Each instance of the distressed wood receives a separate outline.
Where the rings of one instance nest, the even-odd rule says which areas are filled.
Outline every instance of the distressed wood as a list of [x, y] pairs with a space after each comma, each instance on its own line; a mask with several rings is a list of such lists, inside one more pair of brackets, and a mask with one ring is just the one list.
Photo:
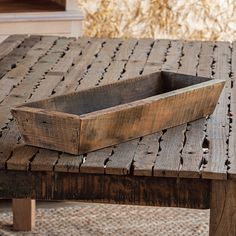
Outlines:
[[40, 38], [40, 36], [32, 36], [30, 37], [25, 39], [19, 46], [19, 47], [14, 48], [13, 50], [0, 61], [0, 78], [1, 78], [9, 71], [16, 66], [19, 61], [23, 58], [29, 49], [33, 47], [36, 42], [39, 42]]
[[[58, 60], [63, 55], [65, 50], [70, 42], [74, 41], [74, 39], [68, 39], [60, 38], [56, 43], [50, 50], [47, 54], [41, 57], [35, 65], [31, 68], [30, 73], [27, 73], [23, 81], [17, 86], [12, 89], [10, 94], [5, 98], [0, 107], [0, 111], [2, 115], [0, 117], [0, 123], [4, 133], [3, 140], [1, 137], [0, 140], [1, 146], [5, 147], [0, 154], [0, 160], [1, 166], [5, 166], [5, 164], [13, 150], [18, 144], [22, 142], [21, 136], [18, 131], [12, 123], [16, 123], [11, 121], [12, 117], [10, 113], [10, 107], [20, 103], [23, 103], [28, 100], [30, 101], [31, 97], [34, 92], [35, 88], [40, 87], [40, 82], [51, 68]], [[20, 169], [27, 169], [29, 161], [32, 159], [32, 156], [28, 156], [28, 161], [25, 155], [24, 159], [26, 163], [20, 162], [23, 166], [25, 163], [25, 167], [19, 166]], [[41, 93], [41, 97], [45, 95], [44, 93]], [[54, 42], [55, 37], [51, 38]], [[27, 154], [30, 152], [26, 152]], [[19, 165], [15, 165], [16, 167]]]
[[[60, 38], [51, 49], [50, 43], [53, 39], [47, 41], [45, 37], [35, 38], [31, 36], [31, 42], [25, 39], [13, 48], [8, 47], [9, 53], [4, 52], [0, 65], [3, 71], [2, 80], [9, 80], [8, 84], [2, 83], [9, 90], [1, 89], [0, 94], [4, 101], [0, 106], [0, 118], [1, 122], [0, 137], [0, 168], [6, 170], [0, 170], [0, 196], [6, 198], [32, 198], [54, 200], [68, 199], [97, 202], [202, 208], [209, 208], [211, 199], [211, 229], [212, 235], [222, 235], [221, 227], [224, 235], [234, 235], [233, 219], [235, 183], [230, 180], [224, 181], [212, 181], [208, 179], [236, 178], [235, 150], [234, 117], [235, 43], [232, 44], [232, 62], [231, 51], [228, 43], [201, 42], [201, 49], [197, 43], [168, 40], [122, 40], [92, 39], [66, 40]], [[198, 76], [210, 77], [211, 73], [217, 79], [227, 79], [226, 86], [219, 102], [218, 109], [210, 119], [202, 119], [183, 126], [179, 131], [183, 140], [178, 135], [177, 128], [173, 128], [173, 136], [171, 129], [150, 135], [115, 146], [96, 151], [83, 156], [77, 156], [39, 148], [27, 147], [22, 147], [22, 140], [13, 123], [9, 111], [9, 106], [27, 101], [31, 101], [64, 93], [83, 90], [89, 87], [106, 84], [141, 74], [145, 75], [162, 69], [174, 72], [178, 71], [191, 75], [194, 68]], [[174, 154], [170, 165], [166, 168], [170, 175], [181, 178], [166, 178], [155, 176], [155, 167], [163, 160], [166, 164], [172, 155], [166, 155], [166, 150], [172, 146], [171, 150], [179, 150], [183, 153]], [[41, 58], [40, 43], [45, 51], [50, 54], [57, 54]], [[173, 165], [177, 172], [171, 172]], [[201, 172], [205, 179], [199, 179]], [[219, 125], [226, 126], [218, 130]], [[37, 47], [40, 52], [33, 52]], [[168, 135], [170, 141], [165, 143]], [[190, 53], [193, 57], [189, 59]], [[22, 171], [13, 171], [17, 169]], [[226, 201], [222, 202], [225, 197]]]
[[[13, 114], [16, 119], [20, 130], [26, 143], [31, 145], [63, 151], [74, 154], [81, 154], [108, 146], [109, 146], [155, 132], [206, 116], [212, 113], [224, 84], [224, 81], [207, 81], [209, 79], [203, 77], [198, 80], [194, 77], [190, 77], [182, 75], [175, 76], [171, 73], [161, 72], [135, 78], [110, 85], [106, 85], [95, 88], [53, 98], [48, 100], [32, 103], [27, 106], [13, 109]], [[78, 122], [73, 128], [78, 127], [73, 135], [69, 136], [69, 132], [73, 131], [70, 127], [66, 127], [66, 123], [56, 122], [54, 128], [51, 120], [49, 123], [43, 120], [48, 118], [42, 118], [43, 112], [48, 116], [51, 115], [55, 119], [60, 119], [60, 115], [65, 122], [68, 114], [68, 119], [72, 117], [77, 118]], [[60, 140], [59, 132], [68, 129], [67, 135]], [[60, 111], [55, 113], [44, 110], [45, 108]], [[41, 122], [46, 122], [46, 128], [39, 129], [44, 124]], [[160, 116], [153, 111], [162, 111]], [[33, 125], [37, 128], [32, 129], [30, 125]], [[194, 84], [202, 81], [206, 81], [200, 84]], [[48, 145], [44, 138], [48, 138]], [[54, 129], [56, 129], [56, 135], [54, 135]], [[192, 85], [188, 89], [187, 85]], [[79, 138], [75, 138], [76, 133]], [[140, 125], [144, 128], [139, 129]], [[132, 127], [129, 126], [132, 121]]]
[[17, 231], [31, 231], [35, 226], [36, 205], [36, 204], [35, 200], [27, 199], [14, 199], [12, 200], [13, 218], [13, 229]]
[[[186, 132], [186, 141], [182, 151], [182, 163], [179, 175], [181, 177], [199, 178], [201, 174], [201, 171], [205, 162], [204, 155], [208, 150], [209, 148], [206, 135], [206, 124], [207, 122], [205, 118], [192, 122], [188, 124]], [[199, 63], [197, 67], [197, 75], [202, 76], [211, 77], [213, 71], [212, 70], [214, 54], [214, 42], [204, 42], [202, 46], [199, 56]]]
[[[175, 128], [169, 129], [161, 135], [160, 149], [155, 164], [153, 174], [159, 176], [179, 176], [183, 164], [182, 151], [185, 144], [185, 136], [187, 127], [187, 123], [183, 125]], [[196, 75], [196, 72], [199, 58], [198, 57], [200, 51], [201, 45], [200, 43], [184, 42], [182, 48], [176, 47], [177, 51], [176, 55], [173, 51], [173, 57], [179, 57], [179, 65], [174, 60], [171, 70], [189, 74], [192, 75]]]
[[232, 53], [231, 70], [232, 74], [231, 75], [231, 87], [230, 94], [231, 92], [230, 100], [230, 104], [229, 121], [230, 128], [229, 133], [229, 137], [228, 164], [228, 176], [231, 178], [235, 179], [236, 175], [236, 118], [235, 120], [236, 112], [236, 63], [236, 42], [233, 42], [232, 47]]
[[209, 235], [212, 236], [220, 236], [224, 235], [227, 236], [231, 236], [236, 235], [236, 226], [235, 228], [236, 217], [235, 213], [236, 209], [236, 185], [235, 181], [229, 180], [213, 180], [212, 183], [211, 191], [210, 206], [210, 226]]
[[0, 104], [3, 103], [6, 98], [11, 92], [17, 86], [24, 80], [28, 73], [33, 67], [40, 59], [40, 58], [48, 52], [55, 42], [57, 38], [55, 37], [43, 37], [40, 41], [33, 46], [26, 54], [24, 58], [21, 61], [21, 62], [16, 65], [17, 66], [4, 75], [4, 76], [0, 81]]
[[219, 104], [217, 105], [215, 110], [213, 114], [209, 118], [207, 124], [207, 128], [206, 132], [208, 141], [210, 146], [209, 151], [205, 156], [207, 164], [204, 167], [202, 171], [202, 177], [212, 179], [216, 178], [227, 179], [227, 167], [228, 153], [229, 119], [229, 105], [230, 89], [231, 85], [229, 75], [231, 69], [230, 68], [229, 59], [230, 61], [230, 48], [228, 43], [218, 42], [215, 51], [215, 58], [216, 62], [214, 68], [215, 76], [214, 76], [216, 80], [224, 78], [226, 81], [226, 83], [219, 100]]
[[19, 46], [24, 40], [27, 36], [25, 35], [12, 35], [8, 37], [0, 44], [0, 60], [6, 56], [13, 50]]
[[[196, 180], [189, 179], [161, 178], [116, 175], [84, 174], [73, 173], [33, 172], [11, 171], [5, 172], [0, 170], [0, 198], [31, 198], [49, 200], [75, 200], [106, 203], [127, 204], [158, 206], [166, 206], [192, 208], [209, 209], [209, 201], [210, 181], [198, 179]], [[21, 183], [25, 183], [23, 186]]]
[[72, 153], [78, 153], [79, 148], [80, 130], [80, 121], [79, 117], [59, 112], [53, 112], [45, 110], [33, 108], [18, 108], [11, 111], [15, 117], [19, 117], [17, 121], [20, 132], [21, 132], [26, 143], [34, 144], [35, 146], [42, 147], [55, 150], [55, 149], [59, 149], [64, 152], [64, 151], [71, 150]]

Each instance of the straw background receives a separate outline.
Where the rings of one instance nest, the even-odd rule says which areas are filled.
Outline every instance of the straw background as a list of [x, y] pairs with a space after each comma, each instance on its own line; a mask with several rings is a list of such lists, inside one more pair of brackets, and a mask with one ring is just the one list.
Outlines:
[[149, 0], [78, 0], [79, 4], [87, 15], [85, 23], [85, 28], [84, 32], [86, 36], [109, 37], [136, 37], [143, 38], [147, 37], [158, 38], [164, 38], [204, 40], [224, 40], [231, 41], [235, 40], [236, 30], [236, 0], [230, 0]]

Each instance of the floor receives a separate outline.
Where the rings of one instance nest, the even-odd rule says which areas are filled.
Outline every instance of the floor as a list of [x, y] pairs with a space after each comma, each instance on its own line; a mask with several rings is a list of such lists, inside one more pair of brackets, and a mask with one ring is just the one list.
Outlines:
[[14, 232], [12, 229], [12, 224], [11, 201], [0, 201], [0, 236], [13, 236], [48, 235], [53, 236], [76, 235], [89, 236], [110, 235], [114, 236], [131, 235], [139, 236], [143, 235], [152, 236], [208, 236], [208, 230], [209, 210], [200, 210], [173, 208], [146, 207], [138, 206], [111, 205], [105, 204], [94, 204], [71, 202], [37, 202], [37, 218], [35, 230], [31, 232]]
[[65, 8], [56, 3], [54, 3], [49, 0], [31, 1], [33, 0], [20, 0], [22, 1], [16, 0], [0, 0], [0, 13], [8, 13], [27, 12], [37, 12], [56, 11], [63, 11], [64, 9]]

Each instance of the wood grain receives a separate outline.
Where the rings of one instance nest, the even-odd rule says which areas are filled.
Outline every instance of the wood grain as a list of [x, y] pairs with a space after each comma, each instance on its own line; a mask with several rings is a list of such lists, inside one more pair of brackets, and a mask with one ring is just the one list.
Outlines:
[[17, 231], [31, 231], [35, 227], [36, 209], [36, 205], [35, 200], [27, 199], [14, 199], [12, 200], [13, 218], [13, 229]]
[[[188, 124], [186, 132], [186, 141], [182, 151], [182, 155], [181, 156], [183, 161], [182, 164], [179, 175], [181, 177], [199, 178], [201, 174], [201, 171], [205, 163], [204, 153], [208, 151], [209, 147], [208, 148], [207, 144], [206, 130], [205, 132], [207, 120], [204, 118], [197, 121], [191, 122]], [[197, 68], [197, 75], [202, 76], [211, 77], [212, 73], [213, 62], [214, 54], [213, 56], [214, 50], [214, 42], [206, 42], [202, 44], [201, 50], [199, 54], [199, 62]]]
[[231, 86], [229, 77], [230, 69], [229, 61], [230, 57], [230, 51], [229, 44], [227, 43], [218, 42], [214, 57], [216, 61], [214, 68], [215, 76], [216, 80], [224, 78], [226, 81], [225, 87], [219, 99], [219, 103], [214, 112], [208, 120], [207, 125], [207, 138], [209, 141], [209, 152], [205, 155], [207, 163], [205, 167], [202, 171], [202, 177], [214, 179], [215, 178], [227, 179], [227, 170], [228, 148], [229, 124], [228, 110], [230, 91], [230, 86]]
[[209, 209], [210, 180], [193, 179], [159, 178], [136, 176], [110, 175], [93, 174], [93, 175], [73, 173], [33, 172], [10, 171], [7, 173], [0, 170], [0, 198], [10, 198], [13, 196], [19, 198], [25, 198], [30, 197], [45, 200], [76, 200], [92, 202], [139, 205], [154, 206], [166, 206], [205, 209]]
[[228, 160], [228, 176], [231, 178], [235, 179], [236, 175], [236, 126], [236, 118], [235, 120], [236, 112], [236, 79], [236, 42], [233, 42], [232, 47], [232, 51], [231, 72], [231, 86], [230, 95], [231, 93], [230, 100], [230, 111], [228, 115], [229, 119], [229, 129], [230, 127], [229, 134], [229, 141]]
[[230, 180], [216, 180], [212, 181], [211, 193], [210, 206], [210, 226], [209, 235], [212, 236], [221, 236], [223, 235], [227, 236], [231, 236], [236, 235], [236, 230], [235, 226], [236, 216], [235, 214], [236, 206], [235, 202], [236, 198], [236, 184], [234, 181]]

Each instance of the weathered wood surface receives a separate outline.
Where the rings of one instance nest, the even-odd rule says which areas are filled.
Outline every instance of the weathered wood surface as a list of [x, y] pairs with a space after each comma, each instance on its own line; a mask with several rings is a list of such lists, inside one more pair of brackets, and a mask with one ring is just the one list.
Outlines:
[[210, 186], [210, 180], [194, 179], [161, 178], [146, 177], [140, 176], [108, 175], [95, 174], [93, 175], [73, 173], [49, 172], [40, 172], [36, 171], [30, 172], [24, 171], [7, 171], [9, 172], [0, 171], [0, 198], [29, 198], [47, 200], [77, 200], [93, 202], [123, 204], [130, 204], [152, 206], [163, 206], [180, 207], [202, 209], [209, 209], [210, 200], [209, 196]]
[[166, 72], [157, 72], [151, 74], [133, 78], [115, 83], [97, 87], [44, 100], [37, 102], [29, 103], [24, 106], [17, 107], [11, 110], [19, 129], [26, 144], [74, 154], [83, 154], [106, 147], [117, 144], [172, 127], [212, 114], [217, 103], [222, 89], [224, 85], [224, 80], [210, 80], [204, 77], [198, 77], [188, 76]]
[[[235, 57], [236, 53], [235, 44], [208, 42], [191, 42], [168, 40], [130, 40], [90, 39], [82, 38], [77, 41], [54, 38], [55, 42], [50, 46], [49, 42], [40, 54], [33, 54], [33, 47], [41, 44], [37, 36], [24, 39], [20, 44], [18, 48], [14, 49], [0, 61], [0, 67], [4, 66], [2, 78], [7, 78], [7, 72], [16, 79], [17, 83], [12, 83], [7, 96], [3, 96], [3, 102], [0, 106], [1, 111], [0, 116], [1, 123], [0, 138], [0, 168], [4, 169], [10, 167], [14, 169], [32, 170], [44, 170], [50, 171], [117, 174], [148, 175], [167, 176], [195, 178], [212, 178], [217, 179], [234, 178], [236, 173], [235, 149], [234, 98]], [[223, 78], [228, 80], [226, 88], [223, 92], [216, 110], [212, 117], [167, 130], [119, 145], [101, 150], [84, 156], [75, 156], [53, 152], [47, 152], [44, 161], [41, 149], [24, 152], [21, 162], [16, 160], [17, 149], [13, 153], [13, 148], [18, 146], [26, 150], [31, 147], [24, 147], [9, 114], [9, 107], [17, 105], [22, 102], [35, 100], [100, 85], [127, 78], [160, 70], [160, 69], [202, 76], [212, 76], [217, 79]], [[32, 64], [22, 59], [27, 54], [31, 50], [35, 59]], [[19, 76], [12, 72], [18, 68]], [[231, 51], [229, 46], [233, 46]]]
[[34, 228], [35, 224], [36, 212], [36, 202], [35, 200], [27, 199], [14, 199], [12, 200], [13, 220], [13, 229], [17, 231], [30, 231]]
[[235, 213], [236, 209], [236, 182], [232, 180], [216, 180], [212, 182], [210, 202], [210, 226], [209, 235], [212, 236], [220, 236], [224, 235], [231, 236], [236, 235], [236, 229], [235, 225], [236, 217]]

